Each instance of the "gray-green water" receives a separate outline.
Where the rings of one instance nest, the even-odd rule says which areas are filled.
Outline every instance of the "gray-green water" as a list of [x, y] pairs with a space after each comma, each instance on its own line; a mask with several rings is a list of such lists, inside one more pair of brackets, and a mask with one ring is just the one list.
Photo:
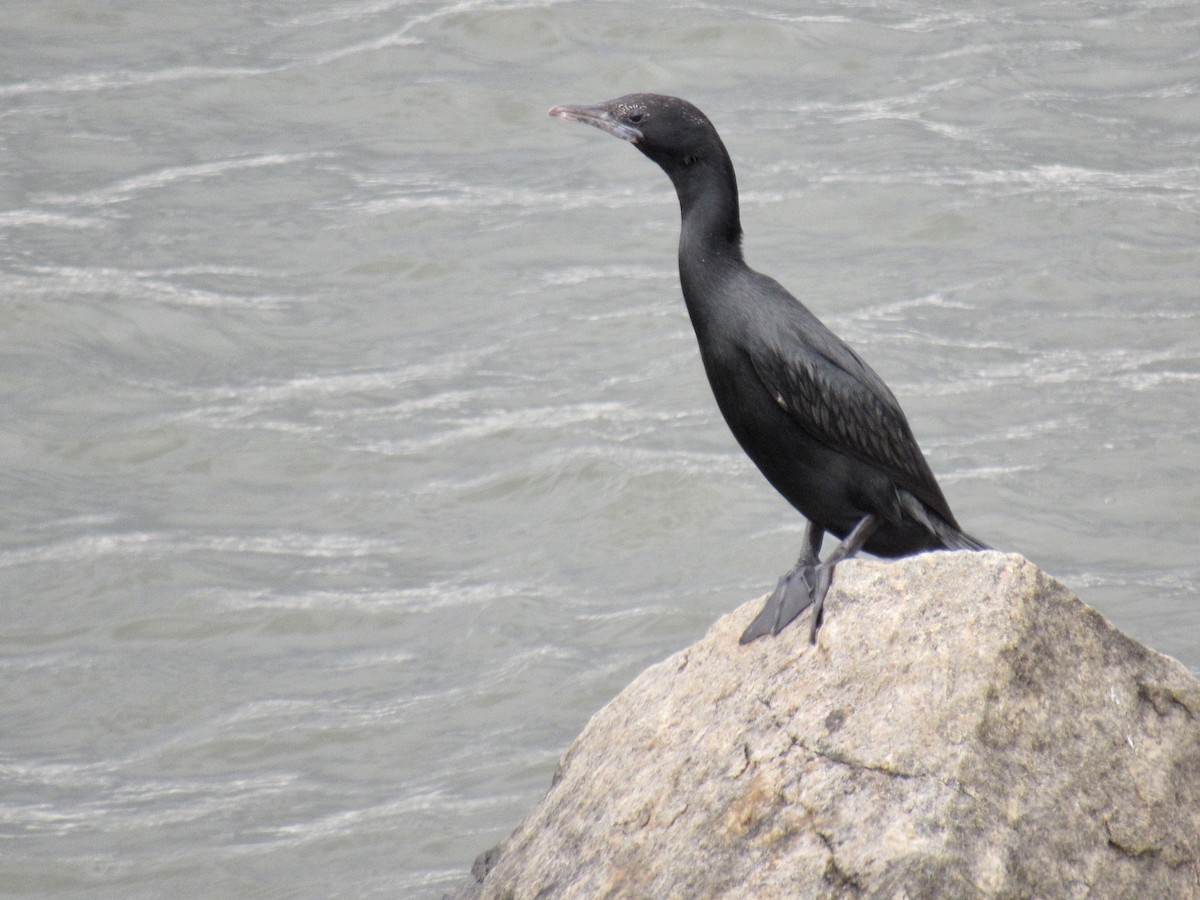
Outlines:
[[636, 89], [679, 93], [703, 107], [724, 134], [740, 174], [748, 261], [782, 281], [855, 346], [893, 386], [963, 526], [997, 547], [1027, 554], [1138, 639], [1200, 668], [1200, 255], [1200, 14], [1193, 3], [748, 3], [403, 2], [94, 4], [54, 1], [7, 8], [0, 38], [0, 380], [3, 392], [0, 560], [0, 885], [25, 896], [436, 896], [516, 823], [547, 787], [555, 761], [589, 716], [645, 666], [696, 639], [718, 615], [766, 590], [797, 553], [803, 524], [739, 453], [709, 397], [673, 270], [679, 211], [666, 177], [627, 145], [544, 116], [552, 103], [595, 101]]

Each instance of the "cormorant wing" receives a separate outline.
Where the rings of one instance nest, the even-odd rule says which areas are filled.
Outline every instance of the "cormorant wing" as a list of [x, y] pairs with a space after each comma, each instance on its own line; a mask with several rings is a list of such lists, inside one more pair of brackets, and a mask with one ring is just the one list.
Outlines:
[[778, 403], [803, 430], [823, 444], [886, 472], [949, 523], [956, 522], [929, 466], [921, 452], [899, 404], [887, 385], [853, 350], [829, 330], [812, 313], [772, 280], [774, 286], [790, 300], [782, 321], [749, 356], [756, 375]]

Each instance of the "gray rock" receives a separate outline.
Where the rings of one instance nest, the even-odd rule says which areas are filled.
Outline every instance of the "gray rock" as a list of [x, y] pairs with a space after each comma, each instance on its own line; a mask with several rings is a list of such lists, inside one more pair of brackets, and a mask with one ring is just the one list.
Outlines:
[[514, 833], [478, 861], [461, 897], [882, 897], [1200, 897], [1200, 685], [1182, 665], [1133, 641], [1019, 555], [931, 553], [893, 563], [857, 560], [838, 567], [817, 647], [809, 646], [806, 617], [777, 637], [740, 646], [737, 638], [762, 604], [757, 599], [718, 621], [702, 641], [647, 670], [593, 718], [565, 755], [548, 793]]

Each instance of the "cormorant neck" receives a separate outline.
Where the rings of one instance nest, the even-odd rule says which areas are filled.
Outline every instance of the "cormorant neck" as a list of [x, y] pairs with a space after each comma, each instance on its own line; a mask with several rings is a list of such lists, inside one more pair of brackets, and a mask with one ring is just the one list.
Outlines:
[[700, 341], [703, 356], [708, 335], [726, 310], [728, 294], [719, 287], [729, 276], [746, 269], [742, 252], [738, 192], [733, 166], [721, 145], [719, 156], [696, 160], [689, 165], [667, 170], [676, 189], [681, 209], [681, 229], [678, 253], [678, 263], [681, 287], [690, 318]]
[[701, 261], [718, 259], [742, 261], [741, 242], [742, 234], [736, 178], [732, 164], [723, 145], [718, 145], [719, 153], [667, 169], [676, 190], [681, 211], [680, 263], [684, 264], [684, 254], [698, 255]]

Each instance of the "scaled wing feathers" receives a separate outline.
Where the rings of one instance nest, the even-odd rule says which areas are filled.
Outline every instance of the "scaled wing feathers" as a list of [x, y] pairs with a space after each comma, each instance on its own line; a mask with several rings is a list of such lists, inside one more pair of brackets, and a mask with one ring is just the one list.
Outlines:
[[949, 508], [897, 402], [885, 384], [849, 347], [833, 338], [838, 344], [827, 348], [815, 346], [811, 340], [795, 342], [791, 346], [804, 348], [789, 355], [778, 346], [766, 348], [768, 352], [750, 353], [750, 359], [757, 376], [779, 404], [810, 435], [831, 448], [870, 464], [894, 477], [898, 485], [912, 492], [938, 513], [953, 522]]

